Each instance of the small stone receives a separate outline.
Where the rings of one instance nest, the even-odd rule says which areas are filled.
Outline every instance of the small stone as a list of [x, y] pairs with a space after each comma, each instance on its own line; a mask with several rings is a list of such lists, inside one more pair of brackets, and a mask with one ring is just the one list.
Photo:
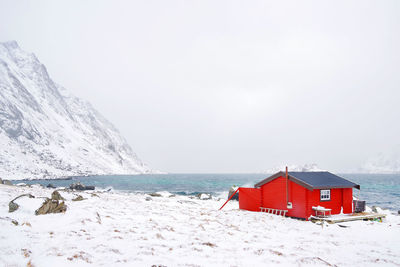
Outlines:
[[145, 198], [146, 201], [151, 201], [152, 199], [152, 198], [148, 196], [148, 197]]
[[9, 204], [9, 211], [10, 213], [13, 212], [19, 208], [19, 205], [16, 203], [12, 201], [10, 201]]
[[12, 219], [12, 223], [16, 226], [18, 226], [19, 223], [17, 222], [19, 221], [13, 220]]
[[52, 200], [65, 200], [56, 189], [52, 194], [51, 197]]
[[80, 195], [79, 195], [75, 198], [71, 200], [74, 201], [81, 201], [85, 199]]

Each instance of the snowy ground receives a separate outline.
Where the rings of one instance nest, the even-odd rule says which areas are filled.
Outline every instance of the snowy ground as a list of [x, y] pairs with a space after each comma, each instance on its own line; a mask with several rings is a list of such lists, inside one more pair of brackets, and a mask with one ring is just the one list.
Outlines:
[[[147, 201], [148, 195], [108, 192], [93, 196], [89, 193], [68, 193], [60, 191], [68, 206], [66, 213], [34, 216], [34, 212], [41, 204], [43, 199], [22, 198], [16, 201], [21, 207], [13, 213], [8, 213], [8, 202], [20, 194], [30, 193], [37, 197], [42, 196], [50, 197], [53, 190], [38, 187], [21, 187], [0, 185], [0, 266], [27, 266], [28, 261], [34, 266], [150, 266], [154, 265], [175, 266], [262, 266], [278, 265], [359, 266], [377, 265], [400, 266], [400, 216], [389, 215], [384, 222], [366, 222], [362, 221], [345, 223], [346, 228], [335, 225], [320, 225], [263, 213], [258, 213], [239, 210], [237, 202], [231, 202], [221, 211], [217, 210], [225, 200], [202, 200], [181, 196], [168, 196], [167, 192], [161, 197], [153, 197]], [[86, 200], [74, 202], [70, 200], [77, 194], [81, 194]], [[15, 226], [10, 219], [18, 220], [19, 225]]]

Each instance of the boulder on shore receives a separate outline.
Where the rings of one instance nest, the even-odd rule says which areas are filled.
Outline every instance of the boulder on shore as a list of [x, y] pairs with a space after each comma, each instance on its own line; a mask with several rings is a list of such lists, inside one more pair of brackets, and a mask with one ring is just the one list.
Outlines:
[[70, 189], [75, 190], [83, 191], [84, 190], [93, 190], [96, 188], [93, 186], [86, 186], [83, 184], [79, 182], [75, 183], [74, 183], [70, 185]]
[[57, 188], [51, 183], [50, 182], [47, 186], [47, 188]]
[[47, 198], [44, 202], [40, 208], [35, 211], [35, 215], [40, 215], [52, 213], [61, 213], [66, 211], [67, 207], [64, 202], [64, 201], [59, 202], [59, 200], [54, 200]]
[[[229, 189], [228, 198], [228, 199], [234, 194], [237, 189], [237, 187], [233, 186]], [[232, 198], [231, 200], [239, 200], [239, 192], [237, 192]]]

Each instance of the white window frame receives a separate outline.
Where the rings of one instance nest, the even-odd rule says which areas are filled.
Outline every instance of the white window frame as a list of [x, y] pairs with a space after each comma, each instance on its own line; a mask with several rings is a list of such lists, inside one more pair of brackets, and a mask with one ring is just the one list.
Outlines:
[[330, 201], [331, 199], [331, 190], [329, 189], [321, 189], [320, 192], [320, 201]]

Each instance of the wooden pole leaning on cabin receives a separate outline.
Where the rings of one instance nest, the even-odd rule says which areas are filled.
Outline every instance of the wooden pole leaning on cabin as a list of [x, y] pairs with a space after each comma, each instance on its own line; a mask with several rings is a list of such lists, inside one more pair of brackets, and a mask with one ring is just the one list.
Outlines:
[[228, 199], [221, 207], [219, 210], [220, 210], [226, 205], [229, 200], [231, 200], [231, 198], [239, 191], [239, 187]]
[[286, 204], [287, 206], [289, 201], [288, 190], [288, 168], [286, 165]]

